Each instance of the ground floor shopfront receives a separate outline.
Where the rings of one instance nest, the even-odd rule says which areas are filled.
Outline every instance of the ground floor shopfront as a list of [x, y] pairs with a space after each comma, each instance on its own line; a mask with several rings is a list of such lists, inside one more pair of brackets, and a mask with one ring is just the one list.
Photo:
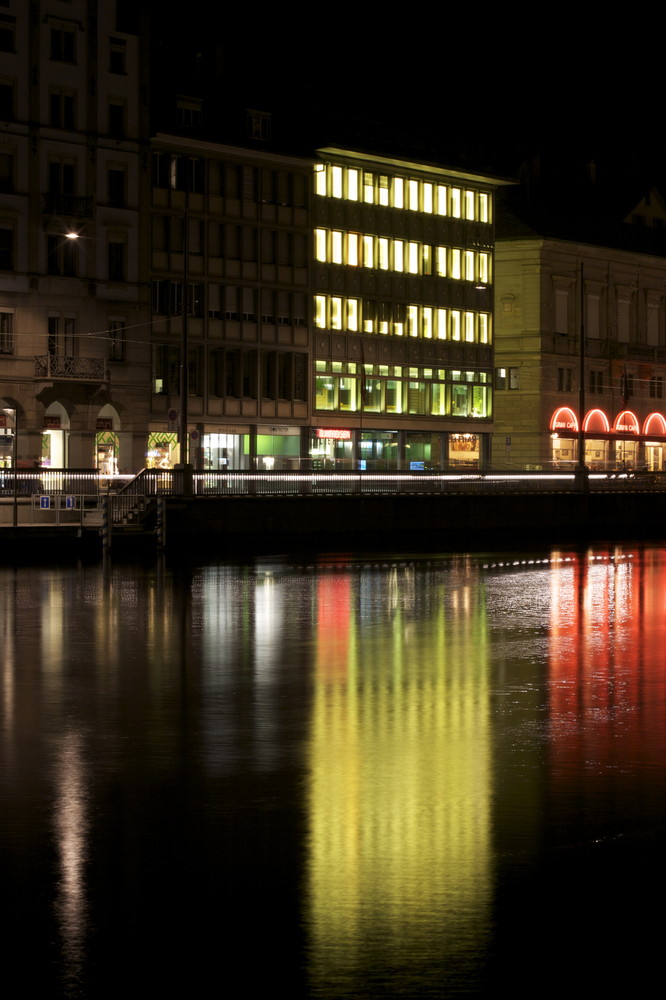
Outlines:
[[[586, 412], [582, 426], [585, 453], [584, 464], [592, 471], [629, 471], [634, 470], [663, 471], [666, 467], [666, 415], [654, 410], [644, 418], [640, 418], [634, 411], [626, 409], [613, 416], [598, 407]], [[549, 425], [550, 459], [553, 468], [565, 468], [578, 462], [580, 433], [577, 414], [571, 407], [563, 406], [557, 408], [552, 414]]]
[[[211, 428], [204, 424], [190, 428], [190, 461], [199, 470], [252, 469], [272, 471], [307, 469], [384, 471], [402, 469], [472, 469], [487, 467], [491, 434], [465, 430], [440, 432], [365, 428], [270, 425], [227, 426]], [[155, 427], [147, 435], [146, 468], [172, 468], [181, 462], [177, 431]]]

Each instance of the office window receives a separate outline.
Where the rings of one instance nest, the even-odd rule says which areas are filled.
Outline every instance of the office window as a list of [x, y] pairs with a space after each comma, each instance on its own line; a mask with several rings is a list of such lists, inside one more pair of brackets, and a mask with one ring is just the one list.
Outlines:
[[107, 332], [109, 341], [108, 356], [111, 361], [125, 361], [125, 320], [119, 319], [110, 319]]
[[124, 39], [111, 37], [109, 41], [109, 72], [117, 74], [125, 74], [126, 70], [126, 44]]
[[0, 311], [0, 354], [6, 355], [13, 354], [14, 349], [13, 334], [13, 326], [14, 316], [12, 312]]
[[75, 30], [64, 26], [63, 28], [52, 27], [50, 34], [50, 56], [51, 60], [73, 63], [75, 62]]

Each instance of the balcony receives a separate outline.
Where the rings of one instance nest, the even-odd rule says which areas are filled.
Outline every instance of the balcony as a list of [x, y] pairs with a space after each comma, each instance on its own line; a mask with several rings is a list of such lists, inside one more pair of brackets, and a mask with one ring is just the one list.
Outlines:
[[85, 196], [79, 196], [72, 194], [50, 193], [44, 195], [43, 212], [47, 214], [66, 217], [85, 218], [92, 218], [93, 212], [93, 198]]
[[51, 381], [106, 382], [108, 378], [105, 359], [99, 358], [76, 357], [71, 356], [46, 354], [48, 355], [35, 357], [34, 379]]

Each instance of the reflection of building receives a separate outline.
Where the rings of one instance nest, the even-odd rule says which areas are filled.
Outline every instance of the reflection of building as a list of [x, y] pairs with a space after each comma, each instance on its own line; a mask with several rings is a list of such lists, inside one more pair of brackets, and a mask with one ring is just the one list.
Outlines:
[[10, 4], [0, 18], [2, 140], [0, 149], [0, 398], [19, 411], [19, 463], [77, 467], [96, 466], [106, 472], [143, 465], [148, 350], [145, 345], [148, 314], [140, 281], [139, 190], [139, 138], [146, 128], [140, 99], [139, 38], [136, 20], [116, 16], [116, 4], [44, 0], [36, 4]]
[[[615, 249], [583, 242], [530, 235], [497, 239], [496, 253], [495, 433], [493, 440], [493, 465], [566, 469], [578, 461], [578, 427], [582, 418], [585, 435], [585, 463], [590, 469], [638, 468], [663, 469], [666, 458], [666, 260], [659, 245], [660, 228], [625, 225], [610, 231], [618, 247], [634, 245], [632, 249]], [[581, 322], [585, 332], [584, 414], [580, 415], [579, 368]]]
[[320, 149], [314, 171], [315, 273], [314, 347], [315, 390], [310, 454], [324, 466], [335, 464], [379, 469], [477, 466], [488, 456], [490, 439], [492, 351], [493, 183], [489, 178], [451, 172], [417, 163], [366, 156], [336, 148]]

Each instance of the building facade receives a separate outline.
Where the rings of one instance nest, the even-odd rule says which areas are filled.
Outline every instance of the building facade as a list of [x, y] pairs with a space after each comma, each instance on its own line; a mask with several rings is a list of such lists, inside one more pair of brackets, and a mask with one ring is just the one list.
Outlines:
[[[578, 431], [584, 431], [584, 464], [591, 470], [637, 469], [662, 470], [666, 465], [666, 259], [652, 254], [593, 246], [556, 239], [498, 239], [496, 251], [495, 436], [493, 440], [493, 467], [558, 469], [573, 467], [578, 461]], [[580, 392], [580, 330], [584, 337], [584, 371], [582, 408]]]
[[489, 457], [492, 425], [493, 307], [493, 182], [488, 178], [451, 172], [427, 164], [362, 155], [350, 150], [322, 148], [313, 169], [314, 287], [313, 345], [314, 389], [309, 453], [317, 466], [377, 469], [465, 468], [482, 466]]
[[146, 128], [146, 98], [141, 86], [140, 26], [135, 16], [125, 17], [115, 4], [75, 0], [68, 2], [7, 0], [0, 10], [0, 427], [0, 464], [11, 464], [13, 424], [18, 423], [18, 459], [21, 466], [94, 467], [109, 473], [142, 467], [147, 409], [150, 347], [148, 293], [139, 215], [142, 178], [140, 151]]

